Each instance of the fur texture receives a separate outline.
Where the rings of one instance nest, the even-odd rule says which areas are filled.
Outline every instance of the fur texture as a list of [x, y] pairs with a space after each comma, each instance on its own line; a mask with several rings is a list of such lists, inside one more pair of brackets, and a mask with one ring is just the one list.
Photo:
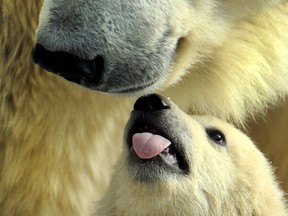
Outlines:
[[[32, 63], [31, 54], [35, 41], [38, 16], [42, 5], [42, 1], [30, 0], [16, 1], [2, 0], [0, 8], [0, 22], [1, 26], [0, 43], [1, 56], [0, 61], [0, 201], [1, 215], [89, 215], [93, 203], [103, 195], [112, 171], [112, 165], [120, 154], [121, 129], [127, 120], [130, 107], [135, 99], [131, 97], [115, 97], [86, 89], [70, 83], [41, 69]], [[215, 115], [242, 124], [247, 117], [262, 111], [269, 105], [277, 102], [287, 91], [287, 74], [284, 69], [287, 65], [287, 29], [282, 27], [287, 25], [287, 1], [249, 1], [246, 7], [243, 1], [227, 1], [226, 10], [238, 18], [229, 20], [229, 24], [214, 22], [214, 17], [200, 19], [201, 12], [211, 14], [215, 2], [210, 4], [179, 1], [174, 11], [178, 11], [175, 21], [184, 22], [180, 25], [171, 24], [177, 37], [182, 36], [177, 45], [175, 59], [170, 67], [170, 72], [166, 78], [170, 82], [161, 88], [161, 83], [157, 84], [160, 91], [169, 96], [186, 111]], [[284, 140], [279, 148], [282, 156], [277, 155], [277, 159], [281, 159], [282, 181], [287, 179], [287, 159], [284, 145], [288, 142]], [[194, 30], [195, 38], [188, 31], [186, 25], [190, 20], [204, 24]], [[52, 49], [58, 38], [46, 42], [46, 46]], [[192, 14], [199, 17], [198, 20], [186, 15], [193, 11], [194, 4], [198, 7]], [[60, 44], [67, 45], [67, 52], [71, 50], [72, 41]], [[75, 32], [67, 35], [72, 40]], [[113, 51], [113, 47], [108, 47], [106, 52]], [[129, 59], [136, 56], [132, 53], [128, 55]], [[52, 31], [50, 37], [58, 37]], [[45, 1], [46, 7], [53, 2]], [[96, 1], [104, 4], [108, 1]], [[39, 23], [45, 23], [44, 18]], [[133, 59], [135, 65], [138, 59]], [[78, 48], [77, 53], [82, 53]], [[156, 1], [158, 5], [162, 2]]]
[[124, 127], [131, 103], [120, 97], [115, 98], [91, 91], [69, 83], [61, 78], [49, 74], [33, 64], [31, 54], [34, 42], [34, 34], [37, 24], [37, 19], [41, 5], [41, 1], [21, 1], [13, 3], [6, 0], [2, 2], [0, 15], [2, 27], [0, 48], [1, 52], [0, 95], [0, 202], [1, 216], [70, 215], [90, 215], [93, 204], [104, 192], [111, 174], [111, 169], [120, 151], [120, 146], [115, 144], [114, 140], [121, 140], [122, 131], [118, 129]]
[[268, 113], [262, 118], [257, 121], [250, 122], [249, 127], [249, 132], [250, 136], [252, 136], [254, 141], [265, 154], [273, 163], [276, 168], [275, 171], [279, 181], [286, 192], [286, 196], [288, 199], [288, 193], [287, 195], [288, 187], [288, 181], [287, 183], [288, 175], [288, 161], [286, 156], [288, 151], [288, 128], [286, 127], [288, 120], [288, 102], [286, 99], [286, 103], [282, 103], [277, 107], [271, 107]]
[[[37, 43], [52, 51], [63, 51], [87, 60], [92, 60], [100, 55], [104, 60], [104, 68], [101, 73], [99, 82], [92, 81], [87, 87], [111, 93], [140, 94], [164, 89], [164, 82], [167, 96], [178, 99], [176, 103], [195, 113], [209, 114], [240, 123], [257, 113], [261, 112], [287, 94], [288, 72], [288, 50], [287, 46], [288, 32], [283, 26], [288, 26], [288, 0], [252, 1], [231, 1], [213, 0], [207, 1], [171, 0], [143, 1], [139, 2], [114, 0], [110, 1], [74, 1], [70, 4], [69, 0], [45, 0], [40, 17], [40, 22], [37, 32]], [[173, 83], [176, 87], [167, 90]]]
[[[102, 216], [123, 215], [127, 216], [162, 215], [171, 215], [228, 216], [233, 215], [254, 216], [287, 215], [283, 194], [275, 180], [270, 164], [247, 136], [232, 126], [217, 119], [205, 116], [189, 116], [172, 106], [172, 110], [165, 109], [147, 113], [141, 120], [149, 122], [150, 127], [164, 127], [166, 131], [161, 131], [162, 135], [169, 134], [169, 137], [177, 137], [178, 142], [170, 144], [182, 149], [189, 164], [189, 172], [184, 175], [177, 170], [172, 171], [167, 169], [168, 164], [155, 159], [144, 159], [147, 162], [135, 160], [132, 163], [130, 158], [133, 153], [128, 143], [129, 136], [124, 136], [124, 152], [117, 166], [107, 193], [100, 203], [100, 210], [96, 215]], [[209, 136], [207, 129], [212, 129], [218, 133], [217, 139], [220, 132], [224, 141], [220, 145]], [[137, 122], [137, 118], [131, 118], [126, 129], [126, 135], [131, 129], [131, 122]], [[148, 160], [152, 162], [154, 168], [146, 170], [144, 166], [149, 166]], [[136, 172], [145, 177], [145, 182], [137, 178]], [[157, 180], [150, 177], [157, 175]], [[131, 116], [136, 115], [134, 111]], [[153, 119], [148, 118], [153, 115]]]

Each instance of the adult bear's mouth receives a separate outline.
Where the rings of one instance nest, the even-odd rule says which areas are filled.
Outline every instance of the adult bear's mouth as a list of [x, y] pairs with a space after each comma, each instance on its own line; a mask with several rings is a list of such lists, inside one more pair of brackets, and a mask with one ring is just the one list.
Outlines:
[[153, 88], [159, 81], [161, 79], [158, 77], [156, 77], [152, 79], [147, 81], [140, 84], [134, 85], [128, 85], [124, 87], [120, 88], [116, 87], [102, 87], [101, 85], [95, 90], [98, 90], [104, 92], [112, 93], [117, 94], [136, 94], [134, 93], [145, 91], [145, 90]]
[[138, 62], [137, 64], [127, 64], [120, 62], [109, 61], [110, 58], [99, 55], [93, 59], [87, 60], [72, 54], [62, 51], [51, 51], [39, 44], [36, 44], [33, 54], [33, 61], [46, 70], [59, 76], [60, 76], [69, 81], [94, 90], [117, 94], [129, 94], [142, 93], [152, 91], [158, 86], [162, 84], [165, 80], [166, 72], [169, 68], [171, 64], [155, 66]]

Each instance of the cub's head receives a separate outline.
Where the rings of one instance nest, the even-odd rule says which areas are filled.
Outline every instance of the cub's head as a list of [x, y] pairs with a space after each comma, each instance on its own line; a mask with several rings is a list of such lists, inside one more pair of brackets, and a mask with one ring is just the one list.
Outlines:
[[163, 86], [165, 80], [165, 87], [177, 81], [185, 73], [187, 68], [208, 57], [211, 53], [211, 49], [221, 43], [231, 25], [242, 18], [258, 12], [265, 7], [279, 1], [275, 0], [266, 1], [260, 0], [249, 0], [244, 2], [240, 0], [227, 1], [219, 0], [140, 0], [45, 0], [40, 16], [39, 25], [37, 32], [37, 42], [34, 53], [34, 61], [44, 68], [74, 82], [95, 90], [121, 94], [150, 92]]
[[139, 98], [135, 104], [125, 131], [124, 140], [124, 152], [121, 158], [107, 194], [101, 203], [100, 215], [229, 215], [284, 215], [285, 209], [282, 194], [275, 180], [269, 163], [248, 137], [233, 126], [218, 119], [206, 116], [189, 116], [184, 113], [169, 100], [155, 94]]

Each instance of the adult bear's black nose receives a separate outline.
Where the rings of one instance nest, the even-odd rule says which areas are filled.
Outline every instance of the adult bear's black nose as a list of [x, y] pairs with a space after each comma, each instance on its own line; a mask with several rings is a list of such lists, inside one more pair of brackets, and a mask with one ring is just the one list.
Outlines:
[[87, 81], [94, 84], [97, 84], [101, 78], [104, 68], [104, 59], [102, 56], [98, 56], [93, 60], [85, 60], [81, 58], [66, 52], [60, 51], [53, 52], [48, 50], [41, 45], [37, 43], [33, 53], [33, 58], [34, 62], [38, 64], [45, 69], [51, 72], [61, 76], [70, 81], [75, 82], [79, 84]]
[[143, 111], [153, 111], [165, 109], [169, 109], [170, 108], [170, 104], [168, 99], [162, 96], [155, 94], [151, 94], [149, 95], [143, 96], [138, 99], [137, 100], [134, 105], [134, 110]]

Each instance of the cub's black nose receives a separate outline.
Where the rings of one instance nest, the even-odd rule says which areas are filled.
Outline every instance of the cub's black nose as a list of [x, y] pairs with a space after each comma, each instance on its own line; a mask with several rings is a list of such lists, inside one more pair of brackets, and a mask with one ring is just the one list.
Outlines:
[[53, 52], [48, 50], [41, 45], [37, 43], [33, 52], [33, 59], [35, 63], [39, 65], [46, 70], [61, 76], [66, 79], [70, 81], [78, 83], [78, 84], [87, 82], [97, 84], [101, 78], [104, 68], [104, 57], [98, 56], [93, 60], [84, 60], [79, 57], [66, 52], [60, 51]]
[[168, 109], [170, 108], [170, 104], [168, 99], [159, 95], [155, 94], [151, 94], [149, 95], [143, 96], [138, 99], [135, 103], [134, 106], [134, 110], [143, 111], [154, 111], [164, 109]]

